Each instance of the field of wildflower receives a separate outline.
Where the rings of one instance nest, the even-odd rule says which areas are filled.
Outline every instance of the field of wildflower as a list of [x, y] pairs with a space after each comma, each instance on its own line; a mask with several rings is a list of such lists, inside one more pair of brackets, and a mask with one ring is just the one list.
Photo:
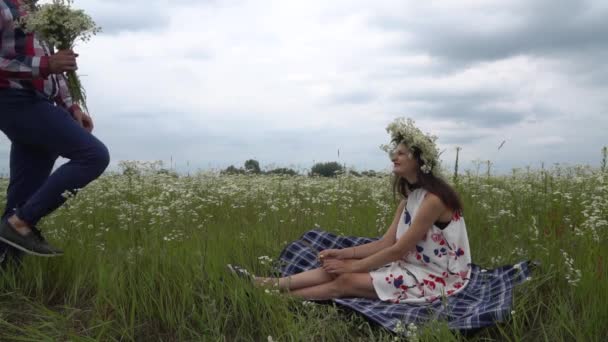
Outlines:
[[[343, 235], [379, 236], [386, 230], [398, 203], [392, 194], [389, 175], [374, 177], [341, 176], [334, 178], [316, 178], [304, 176], [226, 175], [207, 173], [179, 177], [159, 170], [158, 165], [133, 163], [122, 172], [105, 174], [40, 224], [46, 237], [67, 252], [63, 257], [50, 259], [26, 257], [21, 268], [11, 267], [0, 272], [0, 341], [394, 341], [396, 336], [339, 307], [311, 303], [250, 286], [226, 273], [226, 263], [237, 263], [257, 273], [267, 275], [283, 246], [314, 226]], [[608, 332], [608, 248], [608, 174], [592, 167], [554, 167], [548, 170], [521, 169], [499, 177], [467, 171], [454, 182], [463, 199], [473, 262], [489, 268], [523, 260], [538, 260], [541, 264], [529, 281], [517, 288], [510, 320], [467, 336], [450, 332], [442, 321], [419, 327], [409, 326], [406, 340], [477, 341], [492, 339], [511, 341], [602, 341]], [[5, 189], [7, 180], [2, 179], [0, 188]]]

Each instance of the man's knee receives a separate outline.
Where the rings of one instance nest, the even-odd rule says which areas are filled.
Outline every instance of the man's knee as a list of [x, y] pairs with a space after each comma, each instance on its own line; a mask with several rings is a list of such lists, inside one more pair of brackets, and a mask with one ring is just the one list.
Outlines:
[[91, 152], [89, 156], [89, 160], [92, 165], [91, 166], [96, 170], [98, 175], [102, 174], [108, 166], [110, 162], [110, 155], [108, 149], [102, 142], [98, 141], [92, 148]]

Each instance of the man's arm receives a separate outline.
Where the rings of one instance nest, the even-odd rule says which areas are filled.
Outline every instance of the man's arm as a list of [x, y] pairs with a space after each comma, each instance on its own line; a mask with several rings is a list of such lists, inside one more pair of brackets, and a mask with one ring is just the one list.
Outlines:
[[18, 80], [31, 80], [41, 78], [46, 79], [50, 73], [49, 70], [49, 56], [23, 56], [19, 55], [9, 56], [4, 56], [0, 55], [0, 78]]
[[60, 106], [64, 108], [72, 113], [75, 107], [81, 108], [76, 104], [74, 104], [67, 83], [67, 78], [62, 74], [57, 76], [57, 78], [59, 85], [59, 93], [54, 99], [56, 103]]
[[[50, 74], [49, 61], [49, 56], [26, 56], [14, 54], [5, 54], [0, 54], [0, 78], [19, 80], [30, 80], [40, 78], [46, 78]], [[10, 8], [5, 1], [0, 0], [0, 37], [8, 30], [14, 30], [14, 23], [15, 18]], [[8, 48], [1, 45], [12, 44], [16, 43], [13, 41], [8, 42], [0, 40], [0, 51], [15, 51], [14, 46]]]
[[69, 111], [73, 117], [83, 128], [89, 132], [93, 132], [94, 124], [92, 118], [88, 114], [84, 112], [78, 104], [73, 102], [73, 98], [72, 98], [67, 85], [67, 78], [62, 74], [58, 76], [59, 88], [59, 95], [54, 99], [57, 104], [62, 107]]

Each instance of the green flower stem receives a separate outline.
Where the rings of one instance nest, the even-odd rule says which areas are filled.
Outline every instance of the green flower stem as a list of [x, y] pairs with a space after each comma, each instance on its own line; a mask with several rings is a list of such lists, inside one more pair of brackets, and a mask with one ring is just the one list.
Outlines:
[[86, 93], [82, 84], [79, 77], [75, 71], [70, 71], [66, 73], [67, 81], [68, 88], [74, 104], [78, 104], [85, 112], [89, 113], [88, 107], [86, 103]]

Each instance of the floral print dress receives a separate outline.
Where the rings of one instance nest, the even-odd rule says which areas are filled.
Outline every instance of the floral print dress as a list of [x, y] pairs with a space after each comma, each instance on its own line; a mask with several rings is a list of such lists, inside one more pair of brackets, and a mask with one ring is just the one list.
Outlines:
[[[404, 255], [401, 260], [396, 261], [370, 272], [375, 290], [380, 299], [397, 303], [427, 303], [458, 292], [467, 285], [471, 270], [471, 259], [468, 238], [464, 219], [459, 213], [455, 213], [451, 221], [443, 230], [433, 225], [413, 250]], [[409, 194], [406, 205], [400, 219], [395, 238], [399, 239], [409, 228], [424, 198], [427, 194], [426, 190], [419, 188]]]

